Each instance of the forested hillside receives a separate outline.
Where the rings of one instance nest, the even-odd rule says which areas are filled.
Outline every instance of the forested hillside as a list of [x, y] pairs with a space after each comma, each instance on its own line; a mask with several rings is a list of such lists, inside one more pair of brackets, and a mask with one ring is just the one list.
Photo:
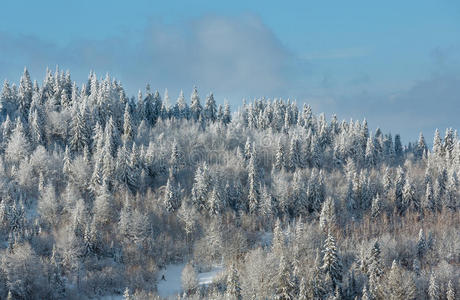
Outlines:
[[[134, 98], [126, 94], [121, 83], [107, 76], [99, 78], [92, 72], [84, 85], [73, 83], [69, 72], [47, 71], [43, 82], [33, 82], [26, 69], [17, 85], [5, 80], [0, 96], [1, 111], [0, 142], [0, 297], [11, 299], [77, 299], [119, 295], [127, 299], [155, 299], [163, 267], [173, 263], [185, 263], [181, 299], [457, 299], [460, 292], [460, 199], [459, 191], [460, 143], [456, 130], [447, 129], [443, 135], [437, 130], [430, 148], [421, 133], [418, 141], [402, 145], [400, 136], [368, 129], [366, 121], [342, 121], [313, 113], [310, 106], [280, 99], [256, 99], [244, 103], [235, 112], [226, 102], [218, 106], [212, 94], [202, 95], [194, 87], [189, 100], [182, 92], [175, 101], [166, 91], [161, 94], [148, 86]], [[210, 283], [199, 285], [196, 276], [218, 264], [225, 270]]]

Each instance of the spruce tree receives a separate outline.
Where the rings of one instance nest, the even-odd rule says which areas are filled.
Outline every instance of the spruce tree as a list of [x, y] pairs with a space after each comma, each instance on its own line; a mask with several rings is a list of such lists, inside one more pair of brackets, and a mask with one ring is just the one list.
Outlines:
[[198, 92], [196, 87], [195, 86], [191, 95], [190, 112], [193, 120], [197, 121], [199, 120], [202, 113], [202, 107], [200, 103], [200, 99], [198, 95]]
[[275, 154], [275, 158], [274, 169], [278, 170], [276, 171], [281, 171], [285, 165], [285, 153], [284, 146], [280, 138], [278, 141], [277, 149]]
[[191, 195], [193, 203], [196, 209], [200, 211], [206, 209], [207, 197], [211, 190], [211, 177], [206, 163], [203, 163], [203, 165], [198, 167], [195, 173], [194, 183], [192, 189]]
[[449, 280], [446, 293], [446, 299], [449, 300], [453, 300], [457, 299], [455, 297], [455, 291], [451, 280]]
[[342, 279], [342, 266], [339, 255], [337, 249], [335, 239], [329, 231], [326, 239], [323, 246], [323, 254], [324, 252], [322, 269], [326, 275], [329, 275], [332, 281], [333, 287], [334, 288], [341, 283]]
[[422, 208], [426, 210], [433, 211], [434, 211], [436, 207], [435, 198], [433, 192], [433, 188], [430, 182], [428, 182], [426, 186], [426, 189], [425, 196], [422, 203]]
[[182, 89], [176, 103], [177, 111], [177, 118], [184, 119], [188, 119], [189, 117], [189, 108], [185, 100], [185, 99]]
[[436, 158], [441, 158], [443, 154], [442, 151], [442, 142], [439, 131], [440, 130], [436, 129], [433, 142], [433, 146], [432, 151]]
[[420, 133], [418, 142], [416, 148], [416, 156], [418, 159], [422, 159], [424, 156], [427, 150], [427, 146], [423, 135], [424, 134]]
[[403, 196], [403, 190], [406, 182], [406, 178], [404, 170], [400, 167], [398, 167], [396, 176], [395, 185], [395, 192], [394, 197], [395, 205], [399, 213], [403, 213], [405, 209], [404, 205]]
[[427, 246], [423, 229], [420, 229], [418, 237], [417, 246], [417, 254], [420, 259], [423, 258], [424, 255], [427, 249]]
[[428, 295], [430, 300], [439, 300], [440, 298], [440, 289], [437, 280], [436, 275], [432, 272], [430, 276], [428, 291]]
[[171, 153], [169, 161], [171, 173], [173, 177], [177, 176], [177, 175], [181, 169], [182, 161], [182, 157], [181, 153], [178, 148], [178, 145], [176, 141], [174, 141], [172, 145]]
[[134, 131], [132, 118], [130, 108], [128, 103], [126, 103], [124, 112], [123, 123], [123, 141], [127, 142], [131, 142], [134, 137]]
[[32, 100], [32, 82], [28, 71], [27, 68], [24, 68], [24, 72], [20, 80], [19, 88], [18, 92], [19, 110], [21, 116], [23, 120], [27, 121], [27, 119], [29, 112], [30, 107]]
[[417, 199], [416, 198], [415, 188], [412, 183], [409, 177], [407, 179], [404, 185], [402, 193], [402, 204], [401, 206], [403, 210], [403, 212], [409, 208], [412, 207], [416, 212], [419, 208], [420, 204], [419, 204]]
[[383, 267], [384, 269], [383, 263], [381, 257], [381, 252], [379, 243], [376, 241], [371, 249], [370, 256], [367, 263], [368, 265], [369, 291], [373, 298], [377, 298], [381, 295], [382, 289], [382, 279], [384, 272]]
[[333, 228], [336, 224], [336, 218], [335, 203], [332, 197], [328, 197], [325, 202], [324, 202], [321, 210], [320, 219], [319, 221], [320, 227], [323, 231], [327, 231]]
[[207, 121], [214, 123], [217, 119], [217, 112], [216, 103], [214, 99], [214, 97], [212, 93], [210, 93], [207, 97], [205, 102], [204, 113], [205, 116]]
[[290, 265], [286, 258], [282, 254], [280, 261], [278, 271], [275, 280], [276, 283], [274, 299], [279, 300], [290, 300], [295, 299], [295, 287], [290, 270]]
[[298, 300], [305, 300], [309, 299], [308, 296], [308, 289], [307, 282], [303, 276], [300, 281], [299, 291]]
[[382, 205], [381, 201], [380, 196], [378, 193], [373, 199], [372, 201], [371, 210], [371, 215], [373, 219], [377, 218], [381, 215], [382, 211]]
[[230, 268], [230, 271], [228, 276], [227, 277], [227, 284], [226, 291], [225, 295], [227, 300], [242, 300], [241, 289], [239, 280], [238, 271], [233, 263]]
[[231, 121], [231, 115], [230, 106], [228, 102], [228, 101], [225, 100], [224, 103], [224, 110], [222, 120], [225, 125], [229, 124]]
[[221, 213], [222, 207], [222, 202], [220, 194], [216, 187], [214, 187], [209, 195], [207, 206], [208, 208], [208, 212], [210, 216], [217, 216]]
[[174, 177], [170, 176], [167, 181], [166, 187], [164, 193], [164, 205], [167, 211], [170, 212], [174, 212], [179, 208], [180, 204], [180, 185], [176, 183]]
[[130, 291], [128, 287], [126, 287], [124, 292], [123, 295], [123, 300], [130, 300], [132, 299], [130, 293]]
[[258, 172], [258, 168], [255, 155], [251, 155], [248, 165], [248, 183], [249, 189], [248, 198], [249, 212], [252, 214], [256, 214], [259, 209], [260, 191], [259, 187], [260, 181]]

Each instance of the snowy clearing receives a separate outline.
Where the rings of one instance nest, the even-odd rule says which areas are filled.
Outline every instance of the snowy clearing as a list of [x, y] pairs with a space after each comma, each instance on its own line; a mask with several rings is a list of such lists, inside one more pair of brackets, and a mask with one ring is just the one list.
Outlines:
[[[166, 269], [161, 271], [159, 276], [157, 288], [158, 288], [158, 295], [165, 298], [176, 295], [180, 293], [182, 289], [181, 278], [181, 274], [186, 264], [171, 264], [166, 266]], [[161, 275], [164, 275], [166, 280], [161, 280]]]
[[[181, 277], [185, 264], [171, 264], [166, 266], [166, 268], [160, 272], [157, 288], [158, 288], [158, 295], [164, 298], [174, 298], [177, 294], [181, 293], [182, 289]], [[214, 279], [218, 275], [223, 271], [223, 266], [218, 265], [213, 267], [209, 272], [198, 273], [198, 279], [199, 285], [207, 285], [211, 283]], [[163, 274], [166, 280], [160, 280]]]
[[206, 285], [212, 283], [212, 282], [217, 276], [219, 274], [223, 271], [223, 267], [219, 265], [217, 266], [213, 266], [213, 267], [210, 271], [201, 273], [198, 274], [198, 277], [199, 285]]

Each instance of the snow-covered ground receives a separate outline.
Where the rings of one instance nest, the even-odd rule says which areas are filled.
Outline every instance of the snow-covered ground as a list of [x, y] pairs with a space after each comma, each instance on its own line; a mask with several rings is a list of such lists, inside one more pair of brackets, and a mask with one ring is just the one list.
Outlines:
[[[176, 295], [180, 293], [182, 289], [181, 278], [181, 274], [186, 264], [171, 264], [166, 266], [166, 269], [162, 270], [160, 273], [157, 286], [158, 291], [158, 295], [165, 298]], [[161, 275], [165, 275], [164, 276], [166, 280], [161, 280]]]
[[214, 266], [211, 270], [207, 272], [199, 273], [198, 276], [199, 285], [206, 285], [212, 283], [213, 279], [217, 277], [217, 275], [223, 271], [223, 267], [219, 265], [218, 266]]
[[114, 295], [112, 296], [105, 296], [98, 299], [100, 300], [122, 300], [124, 299], [123, 295]]
[[[158, 295], [162, 297], [167, 299], [169, 298], [174, 299], [182, 290], [181, 277], [185, 264], [171, 264], [166, 266], [166, 268], [160, 272], [158, 284], [157, 286], [158, 290]], [[199, 285], [206, 285], [211, 283], [217, 275], [223, 271], [223, 266], [214, 266], [211, 270], [207, 272], [199, 273], [198, 276]], [[164, 276], [166, 280], [161, 280], [161, 275], [165, 275]]]

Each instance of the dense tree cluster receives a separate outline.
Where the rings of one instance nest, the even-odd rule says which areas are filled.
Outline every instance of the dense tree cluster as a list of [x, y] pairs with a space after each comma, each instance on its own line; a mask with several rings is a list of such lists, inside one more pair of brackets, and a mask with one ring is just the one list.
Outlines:
[[[57, 69], [54, 73], [48, 70], [43, 83], [32, 82], [26, 69], [18, 85], [5, 81], [0, 94], [0, 239], [0, 298], [19, 299], [67, 299], [119, 294], [126, 299], [151, 299], [155, 297], [160, 267], [173, 262], [188, 263], [182, 274], [184, 299], [456, 299], [460, 291], [460, 196], [459, 192], [460, 142], [456, 131], [447, 128], [444, 137], [436, 130], [432, 147], [428, 147], [422, 134], [416, 142], [403, 145], [400, 136], [369, 129], [366, 121], [341, 121], [312, 113], [311, 107], [280, 99], [256, 99], [232, 113], [229, 104], [217, 105], [212, 93], [207, 95], [203, 105], [196, 87], [192, 90], [189, 103], [181, 91], [175, 104], [170, 103], [168, 91], [162, 96], [148, 86], [135, 97], [128, 98], [120, 82], [109, 77], [99, 78], [91, 71], [87, 82], [80, 87], [65, 73]], [[223, 263], [225, 272], [210, 285], [198, 286], [196, 268], [205, 268], [215, 263]]]

